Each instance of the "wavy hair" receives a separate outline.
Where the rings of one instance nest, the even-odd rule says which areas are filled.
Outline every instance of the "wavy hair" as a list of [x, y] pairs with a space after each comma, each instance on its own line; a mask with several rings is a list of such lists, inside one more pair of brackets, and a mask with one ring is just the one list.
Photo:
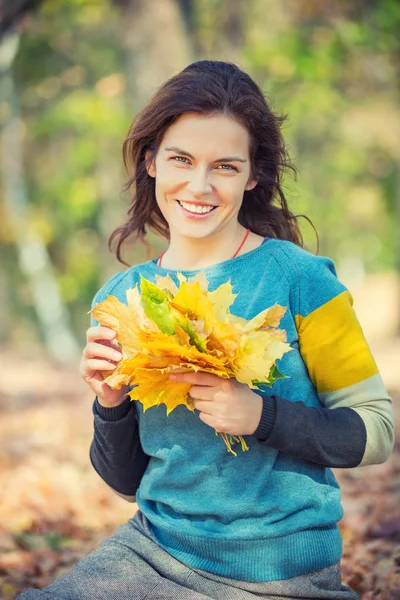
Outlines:
[[229, 116], [245, 127], [249, 133], [251, 176], [257, 180], [255, 188], [244, 192], [243, 201], [237, 217], [240, 224], [261, 236], [288, 240], [304, 248], [303, 240], [298, 224], [298, 218], [302, 216], [312, 223], [305, 215], [295, 215], [290, 211], [282, 187], [283, 174], [290, 169], [296, 178], [297, 170], [291, 163], [280, 128], [288, 116], [278, 116], [273, 113], [258, 85], [235, 64], [221, 61], [201, 60], [191, 64], [163, 84], [145, 106], [138, 113], [132, 122], [123, 145], [123, 161], [129, 177], [123, 192], [130, 191], [131, 197], [127, 221], [114, 230], [109, 239], [110, 251], [113, 240], [117, 241], [115, 253], [120, 262], [129, 266], [121, 257], [121, 247], [130, 237], [147, 245], [147, 254], [150, 248], [145, 235], [150, 230], [169, 240], [169, 227], [157, 204], [155, 192], [155, 180], [147, 173], [145, 153], [150, 150], [149, 163], [155, 158], [164, 135], [169, 127], [184, 113], [195, 112], [204, 115], [224, 114]]

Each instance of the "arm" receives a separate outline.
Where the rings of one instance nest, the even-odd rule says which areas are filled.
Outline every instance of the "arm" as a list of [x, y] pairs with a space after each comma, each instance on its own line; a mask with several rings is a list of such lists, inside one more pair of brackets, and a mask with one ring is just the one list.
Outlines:
[[277, 396], [267, 397], [263, 396], [263, 409], [259, 425], [254, 434], [262, 444], [272, 447], [280, 451], [326, 467], [350, 468], [359, 465], [364, 455], [367, 437], [366, 428], [362, 419], [352, 408], [339, 408], [335, 410], [324, 408], [306, 406], [305, 402], [292, 402]]
[[130, 502], [134, 502], [136, 492], [140, 484], [141, 479], [147, 467], [150, 457], [144, 453], [140, 441], [138, 424], [134, 405], [128, 397], [121, 405], [113, 408], [106, 408], [100, 405], [96, 398], [93, 404], [94, 424], [94, 437], [90, 449], [90, 457], [93, 467], [102, 479], [120, 496]]
[[[93, 467], [106, 484], [121, 497], [130, 502], [134, 502], [136, 492], [140, 484], [141, 479], [147, 467], [150, 457], [144, 453], [140, 440], [135, 404], [127, 397], [120, 405], [113, 407], [106, 407], [101, 405], [96, 396], [92, 409], [94, 417], [94, 437], [90, 447], [90, 459]], [[104, 300], [109, 293], [115, 293], [124, 271], [115, 275], [98, 291], [92, 301], [91, 308], [93, 309], [96, 304]], [[91, 316], [91, 326], [95, 326], [99, 323]]]
[[353, 308], [353, 299], [348, 290], [339, 282], [333, 262], [327, 258], [314, 256], [298, 249], [298, 255], [294, 265], [293, 256], [285, 253], [282, 263], [292, 263], [292, 310], [295, 315], [300, 351], [312, 382], [318, 394], [322, 407], [309, 407], [303, 402], [291, 402], [282, 398], [263, 398], [263, 411], [259, 426], [254, 434], [264, 443], [280, 450], [328, 467], [351, 467], [383, 463], [389, 457], [394, 445], [394, 422], [391, 399], [386, 390]]

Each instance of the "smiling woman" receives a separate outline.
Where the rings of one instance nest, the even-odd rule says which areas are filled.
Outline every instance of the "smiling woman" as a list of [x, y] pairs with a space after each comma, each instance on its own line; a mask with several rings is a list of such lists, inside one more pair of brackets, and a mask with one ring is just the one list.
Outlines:
[[[354, 600], [359, 596], [341, 582], [342, 541], [338, 523], [343, 515], [340, 489], [331, 468], [383, 463], [390, 455], [394, 442], [392, 405], [354, 312], [352, 296], [337, 277], [333, 260], [308, 253], [303, 247], [296, 217], [290, 212], [282, 188], [282, 174], [290, 166], [280, 128], [283, 119], [273, 114], [257, 84], [234, 64], [200, 60], [166, 82], [133, 121], [123, 147], [132, 198], [127, 221], [110, 236], [118, 241], [116, 252], [120, 261], [121, 245], [130, 237], [145, 238], [148, 227], [170, 242], [164, 255], [114, 274], [93, 298], [92, 309], [107, 299], [128, 305], [128, 317], [121, 328], [122, 309], [113, 316], [116, 329], [100, 325], [92, 316], [79, 371], [93, 393], [94, 435], [89, 454], [94, 468], [114, 492], [139, 506], [135, 515], [69, 573], [42, 590], [27, 590], [20, 600], [51, 599], [185, 600], [304, 599]], [[246, 331], [246, 323], [270, 307], [281, 307], [278, 338], [291, 346], [276, 366], [285, 375], [251, 389], [248, 384], [207, 371], [207, 363], [199, 361], [196, 372], [181, 374], [176, 385], [189, 385], [194, 411], [178, 403], [169, 415], [162, 401], [167, 389], [156, 382], [155, 369], [161, 362], [158, 354], [149, 365], [149, 355], [138, 340], [136, 350], [142, 353], [140, 367], [157, 399], [149, 406], [145, 392], [140, 403], [132, 378], [124, 379], [121, 389], [113, 389], [103, 380], [121, 362], [115, 329], [130, 331], [131, 320], [142, 319], [144, 340], [150, 336], [149, 324], [127, 300], [134, 293], [143, 307], [143, 280], [152, 282], [157, 314], [165, 316], [176, 298], [171, 291], [179, 286], [183, 277], [193, 279], [194, 287], [207, 280], [206, 305], [211, 295], [219, 314], [210, 327], [195, 292], [190, 310], [195, 336], [214, 359], [223, 360], [218, 340], [234, 362], [240, 349], [251, 371], [258, 355], [267, 355], [279, 341], [260, 342], [261, 335], [275, 323], [259, 322], [259, 330]], [[246, 452], [229, 454], [214, 431], [246, 440]], [[232, 341], [221, 289], [228, 290], [232, 316], [246, 333]], [[179, 327], [172, 323], [166, 332], [156, 331], [161, 336], [171, 336]], [[245, 345], [250, 335], [259, 345]], [[171, 339], [162, 340], [168, 349]]]
[[282, 187], [282, 179], [286, 170], [296, 171], [289, 159], [280, 127], [286, 118], [273, 114], [257, 84], [245, 73], [232, 64], [215, 61], [201, 61], [194, 63], [166, 82], [133, 120], [123, 147], [124, 161], [130, 178], [125, 188], [132, 191], [129, 219], [111, 234], [110, 245], [117, 240], [116, 257], [125, 264], [121, 256], [122, 245], [129, 239], [144, 240], [147, 227], [168, 240], [169, 246], [163, 258], [163, 265], [184, 269], [202, 268], [231, 257], [250, 228], [250, 233], [241, 249], [242, 253], [260, 246], [265, 237], [274, 237], [291, 241], [302, 246], [302, 239], [296, 217], [290, 212]]
[[[161, 141], [160, 148], [154, 158], [148, 149], [146, 153], [148, 174], [156, 180], [156, 196], [157, 204], [169, 228], [170, 245], [163, 259], [163, 266], [176, 266], [182, 269], [205, 267], [230, 257], [247, 230], [238, 222], [238, 214], [242, 205], [244, 191], [255, 188], [257, 181], [252, 177], [249, 154], [250, 142], [246, 128], [230, 117], [222, 114], [208, 116], [190, 112], [179, 117], [167, 130]], [[252, 232], [245, 250], [261, 244], [264, 238]]]

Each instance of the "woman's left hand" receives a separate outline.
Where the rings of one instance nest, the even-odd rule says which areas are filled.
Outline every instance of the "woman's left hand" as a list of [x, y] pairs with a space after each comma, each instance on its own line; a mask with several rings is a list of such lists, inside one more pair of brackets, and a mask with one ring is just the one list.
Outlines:
[[179, 373], [168, 375], [172, 381], [184, 382], [192, 385], [190, 389], [190, 395], [194, 400], [194, 407], [200, 411], [199, 417], [202, 421], [219, 432], [238, 436], [245, 435], [252, 435], [259, 425], [263, 404], [262, 398], [245, 384], [239, 382], [235, 379], [225, 379], [209, 373], [199, 372], [197, 373]]

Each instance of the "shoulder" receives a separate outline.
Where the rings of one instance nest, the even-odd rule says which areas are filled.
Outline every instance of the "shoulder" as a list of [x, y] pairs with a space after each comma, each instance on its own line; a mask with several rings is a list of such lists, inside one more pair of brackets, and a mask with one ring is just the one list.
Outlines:
[[114, 290], [119, 287], [128, 276], [128, 270], [124, 270], [116, 273], [109, 278], [102, 286], [97, 292], [94, 297], [92, 303], [92, 308], [98, 303], [103, 301], [109, 294], [113, 294]]
[[297, 312], [301, 314], [310, 312], [348, 290], [339, 280], [336, 267], [332, 258], [313, 254], [291, 242], [284, 240], [272, 240], [271, 251], [290, 283], [294, 305]]
[[132, 266], [122, 271], [117, 272], [108, 279], [98, 291], [95, 296], [93, 301], [99, 302], [105, 299], [110, 294], [117, 296], [124, 295], [125, 291], [130, 288], [135, 286], [140, 281], [140, 277], [142, 274], [146, 277], [148, 273], [148, 266], [150, 261]]
[[297, 279], [301, 276], [312, 278], [319, 275], [324, 272], [329, 272], [335, 277], [337, 277], [336, 267], [333, 260], [329, 257], [325, 256], [316, 255], [290, 241], [273, 239], [271, 246], [272, 251], [277, 261], [283, 270], [290, 274], [292, 279]]
[[[146, 276], [148, 268], [149, 260], [148, 262], [135, 265], [124, 270], [116, 273], [109, 278], [96, 293], [91, 304], [91, 310], [99, 303], [105, 300], [109, 294], [118, 298], [122, 302], [126, 303], [126, 290], [134, 287], [140, 280], [140, 275], [142, 274]], [[96, 323], [92, 319], [92, 325]]]

